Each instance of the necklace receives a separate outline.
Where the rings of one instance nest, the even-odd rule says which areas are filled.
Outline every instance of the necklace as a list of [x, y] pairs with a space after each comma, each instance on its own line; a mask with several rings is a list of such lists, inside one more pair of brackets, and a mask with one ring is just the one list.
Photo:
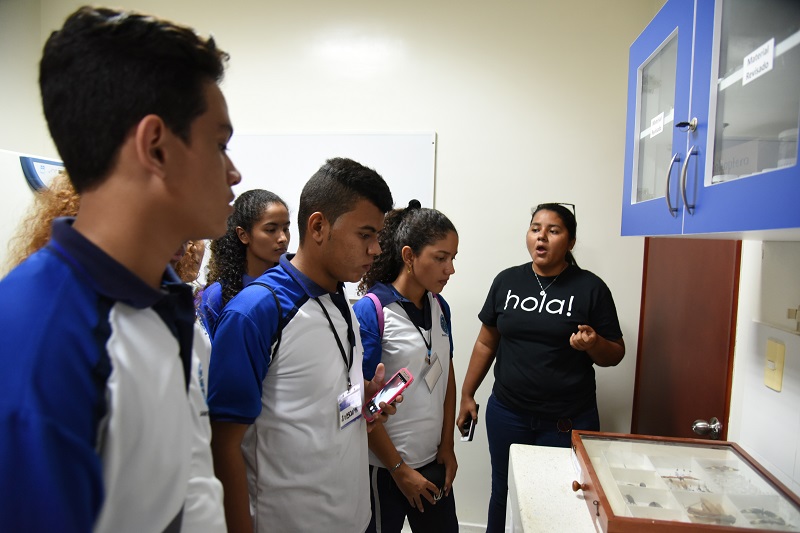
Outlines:
[[538, 284], [539, 284], [541, 291], [540, 290], [540, 295], [546, 297], [546, 293], [547, 289], [555, 283], [562, 272], [563, 273], [566, 269], [566, 268], [560, 272], [559, 273], [547, 286], [548, 287], [543, 287], [539, 278], [534, 269], [532, 268]]

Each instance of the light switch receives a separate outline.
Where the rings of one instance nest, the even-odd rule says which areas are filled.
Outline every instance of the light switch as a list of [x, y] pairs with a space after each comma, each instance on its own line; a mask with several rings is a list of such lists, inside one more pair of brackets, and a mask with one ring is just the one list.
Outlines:
[[785, 346], [782, 342], [771, 339], [767, 339], [767, 343], [765, 369], [764, 382], [766, 386], [776, 391], [780, 392], [782, 388], [782, 382], [785, 354]]

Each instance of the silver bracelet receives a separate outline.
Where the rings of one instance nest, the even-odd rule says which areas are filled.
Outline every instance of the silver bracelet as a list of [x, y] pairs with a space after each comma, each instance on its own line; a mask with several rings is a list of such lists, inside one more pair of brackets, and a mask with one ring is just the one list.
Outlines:
[[395, 472], [403, 463], [402, 457], [399, 462], [391, 468], [389, 469], [389, 473], [391, 474]]

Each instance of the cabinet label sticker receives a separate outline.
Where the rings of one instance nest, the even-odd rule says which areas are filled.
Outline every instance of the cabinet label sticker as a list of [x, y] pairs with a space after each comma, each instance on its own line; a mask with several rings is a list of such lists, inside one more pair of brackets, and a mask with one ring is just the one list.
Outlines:
[[774, 46], [775, 40], [774, 37], [743, 58], [743, 68], [742, 85], [745, 85], [772, 70], [774, 61]]
[[662, 112], [658, 114], [658, 115], [651, 119], [650, 132], [650, 138], [652, 138], [659, 134], [663, 131], [664, 117], [664, 113]]

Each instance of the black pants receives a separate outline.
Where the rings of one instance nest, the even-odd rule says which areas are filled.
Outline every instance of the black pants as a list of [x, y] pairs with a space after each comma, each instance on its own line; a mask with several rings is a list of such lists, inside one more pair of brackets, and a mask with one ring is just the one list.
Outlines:
[[406, 516], [413, 533], [449, 533], [458, 531], [458, 523], [456, 513], [454, 496], [452, 488], [449, 495], [443, 497], [433, 505], [423, 498], [424, 512], [420, 512], [411, 506], [408, 501], [394, 481], [387, 469], [370, 465], [370, 496], [372, 515], [367, 533], [401, 533]]

